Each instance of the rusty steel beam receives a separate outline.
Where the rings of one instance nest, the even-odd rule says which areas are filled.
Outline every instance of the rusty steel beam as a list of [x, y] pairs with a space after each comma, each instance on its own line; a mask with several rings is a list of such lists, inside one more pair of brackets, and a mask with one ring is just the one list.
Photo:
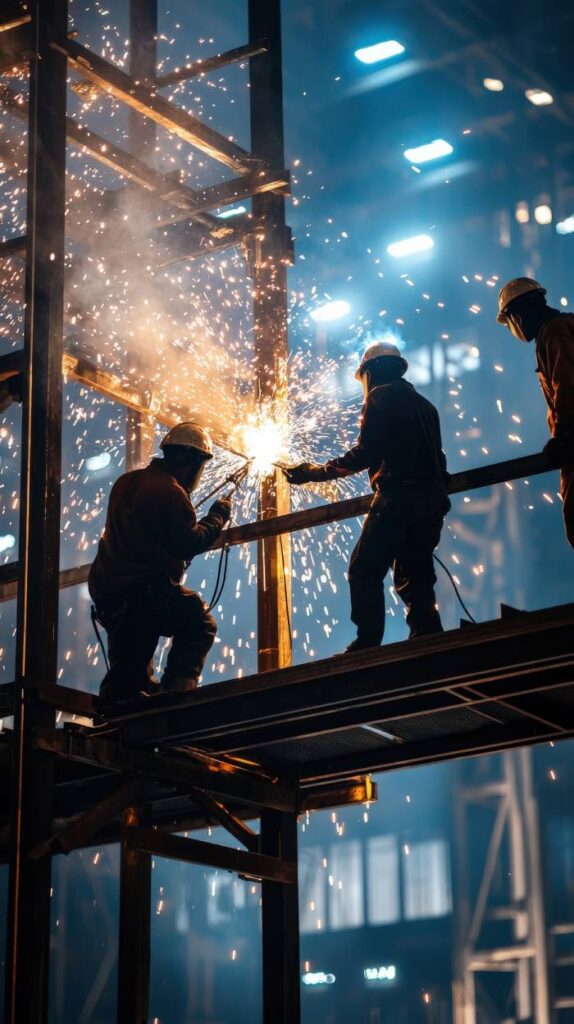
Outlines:
[[109, 771], [138, 773], [152, 780], [158, 780], [182, 788], [198, 788], [220, 797], [235, 799], [258, 807], [265, 806], [295, 812], [297, 808], [297, 792], [257, 774], [236, 768], [227, 762], [223, 763], [211, 759], [208, 767], [192, 757], [165, 753], [158, 754], [138, 748], [126, 746], [121, 739], [111, 739], [57, 730], [40, 730], [35, 734], [34, 743], [38, 749], [57, 754], [63, 758], [91, 764]]
[[[274, 537], [362, 516], [367, 513], [374, 497], [371, 493], [358, 497], [272, 517], [230, 528], [214, 544], [212, 550], [216, 550], [225, 545], [232, 546], [258, 541], [263, 538]], [[509, 481], [537, 475], [552, 471], [545, 454], [543, 452], [478, 468], [451, 475], [448, 484], [448, 494], [456, 494]], [[14, 579], [18, 569], [14, 562], [14, 568], [6, 566], [0, 574], [0, 601], [9, 599], [16, 594]], [[61, 573], [61, 587], [72, 586], [87, 580], [90, 565], [86, 565]], [[168, 424], [167, 419], [161, 419], [165, 414], [158, 412], [157, 419]], [[224, 440], [220, 446], [226, 447]]]
[[233, 64], [248, 60], [266, 52], [267, 45], [265, 40], [255, 41], [211, 57], [200, 59], [183, 67], [156, 77], [154, 84], [156, 88], [162, 88], [183, 82], [195, 77], [200, 76]]
[[96, 85], [109, 95], [132, 108], [216, 160], [237, 171], [246, 172], [262, 166], [261, 162], [233, 142], [192, 115], [170, 103], [151, 89], [133, 80], [122, 70], [75, 41], [69, 39], [63, 44], [57, 44], [59, 49], [68, 59], [68, 63], [80, 76]]
[[30, 851], [29, 858], [38, 859], [49, 854], [62, 853], [68, 854], [73, 850], [83, 847], [92, 842], [95, 835], [135, 801], [142, 801], [150, 785], [140, 777], [122, 782], [117, 788], [80, 816]]
[[190, 792], [190, 799], [205, 811], [207, 820], [211, 822], [215, 821], [238, 840], [251, 852], [259, 852], [259, 837], [257, 833], [227, 809], [223, 803], [214, 799], [204, 792], [193, 788]]

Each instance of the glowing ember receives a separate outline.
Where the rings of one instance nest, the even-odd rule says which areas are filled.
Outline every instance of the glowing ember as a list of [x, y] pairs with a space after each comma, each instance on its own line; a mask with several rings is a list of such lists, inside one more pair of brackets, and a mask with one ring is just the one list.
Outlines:
[[287, 458], [288, 445], [287, 438], [287, 423], [282, 419], [272, 415], [271, 411], [262, 409], [250, 415], [246, 423], [239, 429], [240, 445], [241, 449], [253, 461], [251, 467], [253, 472], [260, 476], [264, 476], [270, 474], [277, 464], [284, 463]]

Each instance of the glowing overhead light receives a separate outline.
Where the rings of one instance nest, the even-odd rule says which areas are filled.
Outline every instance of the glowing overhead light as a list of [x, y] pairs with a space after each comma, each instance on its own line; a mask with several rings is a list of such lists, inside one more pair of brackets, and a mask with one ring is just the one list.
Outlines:
[[534, 217], [537, 223], [541, 225], [549, 225], [552, 221], [552, 211], [550, 206], [546, 204], [540, 204], [534, 208]]
[[361, 48], [355, 51], [355, 57], [361, 62], [368, 65], [392, 58], [401, 54], [405, 51], [405, 47], [396, 40], [387, 40], [367, 47]]
[[431, 249], [434, 245], [434, 240], [428, 235], [422, 234], [395, 242], [387, 246], [387, 252], [395, 258], [399, 258]]
[[334, 983], [336, 979], [335, 975], [331, 973], [319, 972], [308, 972], [302, 975], [302, 983], [307, 986], [330, 985]]
[[103, 452], [99, 454], [86, 459], [85, 465], [87, 470], [93, 472], [105, 469], [111, 463], [111, 455], [107, 452]]
[[247, 212], [246, 207], [240, 205], [240, 206], [228, 208], [218, 213], [217, 216], [220, 219], [226, 219], [234, 217], [243, 214]]
[[349, 303], [345, 300], [333, 300], [313, 309], [310, 314], [311, 318], [318, 323], [328, 323], [336, 321], [348, 315], [351, 308]]
[[453, 151], [453, 146], [443, 139], [436, 139], [431, 142], [423, 145], [405, 150], [404, 155], [409, 162], [416, 164], [424, 163], [444, 156], [450, 155]]
[[521, 224], [525, 224], [529, 222], [530, 216], [528, 203], [523, 201], [516, 204], [515, 213], [515, 218], [517, 222]]
[[487, 78], [489, 77], [483, 79], [483, 84], [486, 89], [490, 91], [496, 92], [500, 92], [504, 90], [504, 83], [502, 80], [494, 78]]
[[395, 981], [397, 973], [396, 966], [391, 964], [391, 965], [376, 967], [365, 968], [363, 973], [366, 981]]
[[0, 535], [0, 552], [4, 552], [13, 548], [16, 544], [16, 540], [14, 536], [10, 534]]
[[556, 225], [556, 230], [558, 234], [564, 235], [569, 234], [574, 232], [574, 215], [560, 221]]
[[526, 90], [525, 94], [527, 99], [534, 105], [538, 106], [551, 105], [554, 101], [553, 95], [544, 90], [537, 88]]

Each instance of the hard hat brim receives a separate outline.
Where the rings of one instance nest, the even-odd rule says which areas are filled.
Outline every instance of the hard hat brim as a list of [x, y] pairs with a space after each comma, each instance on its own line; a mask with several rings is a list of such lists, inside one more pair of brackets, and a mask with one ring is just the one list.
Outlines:
[[408, 362], [403, 356], [389, 355], [379, 355], [363, 362], [360, 365], [356, 371], [354, 376], [357, 381], [361, 381], [362, 376], [370, 363], [380, 359], [395, 359], [401, 364], [402, 374], [406, 373], [408, 366]]
[[541, 286], [527, 288], [508, 301], [503, 309], [498, 312], [497, 318], [497, 322], [502, 325], [508, 325], [508, 309], [513, 302], [530, 294], [534, 294], [538, 292], [544, 296], [547, 294], [547, 289]]

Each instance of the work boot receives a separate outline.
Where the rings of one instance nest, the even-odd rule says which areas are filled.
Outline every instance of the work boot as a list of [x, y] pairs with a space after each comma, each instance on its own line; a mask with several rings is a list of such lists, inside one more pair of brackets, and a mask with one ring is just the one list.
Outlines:
[[128, 681], [127, 686], [125, 680], [119, 681], [117, 672], [113, 670], [106, 674], [100, 685], [99, 692], [99, 702], [103, 705], [111, 705], [123, 702], [127, 702], [149, 697], [159, 691], [159, 685], [156, 679], [148, 674], [144, 674], [136, 680]]
[[190, 692], [196, 689], [198, 685], [198, 676], [182, 676], [165, 672], [162, 677], [161, 688], [163, 692], [182, 692]]
[[345, 654], [361, 650], [370, 649], [381, 646], [379, 641], [356, 637], [358, 638], [351, 642], [341, 654]]

